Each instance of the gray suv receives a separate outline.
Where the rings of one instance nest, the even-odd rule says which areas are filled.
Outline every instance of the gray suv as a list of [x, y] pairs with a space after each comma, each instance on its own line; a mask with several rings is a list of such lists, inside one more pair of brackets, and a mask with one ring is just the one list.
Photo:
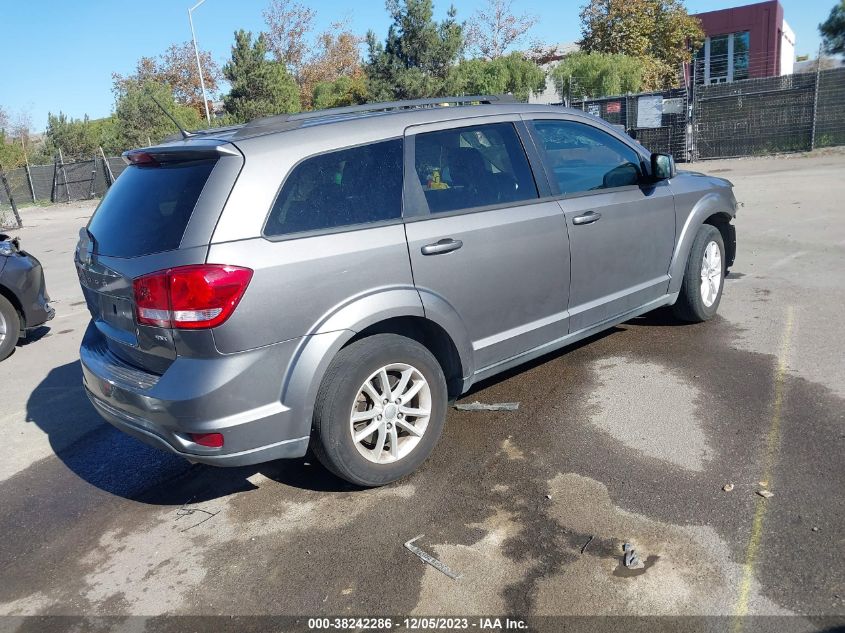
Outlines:
[[481, 380], [661, 306], [670, 306], [685, 321], [704, 321], [716, 314], [727, 269], [734, 259], [736, 202], [729, 181], [676, 170], [670, 156], [651, 153], [601, 120], [576, 110], [508, 102], [494, 97], [466, 97], [377, 104], [260, 119], [241, 126], [200, 132], [124, 154], [128, 164], [81, 233], [75, 263], [92, 318], [80, 349], [85, 389], [98, 412], [113, 425], [144, 441], [197, 462], [230, 466], [303, 456], [310, 447], [329, 470], [355, 484], [375, 487], [409, 474], [427, 458], [441, 434], [448, 404]]

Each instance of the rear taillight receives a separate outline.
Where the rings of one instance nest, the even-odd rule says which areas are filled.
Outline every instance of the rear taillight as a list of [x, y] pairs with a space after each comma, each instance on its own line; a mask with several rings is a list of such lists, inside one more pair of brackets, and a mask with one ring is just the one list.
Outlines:
[[245, 292], [253, 273], [250, 269], [228, 265], [207, 264], [178, 267], [137, 278], [133, 282], [137, 322], [142, 324], [183, 329], [200, 329], [216, 327], [227, 320]]
[[170, 306], [167, 287], [167, 271], [144, 276], [133, 281], [137, 319], [139, 323], [164, 327], [170, 327]]

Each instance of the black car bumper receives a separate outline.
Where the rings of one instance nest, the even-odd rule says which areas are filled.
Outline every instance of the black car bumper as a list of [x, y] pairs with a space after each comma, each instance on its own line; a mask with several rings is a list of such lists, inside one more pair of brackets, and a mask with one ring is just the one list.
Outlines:
[[23, 250], [14, 254], [3, 257], [5, 261], [0, 268], [0, 285], [13, 295], [22, 313], [22, 321], [21, 326], [22, 332], [41, 325], [54, 317], [55, 311], [49, 304], [49, 297], [47, 293], [42, 266], [36, 258]]

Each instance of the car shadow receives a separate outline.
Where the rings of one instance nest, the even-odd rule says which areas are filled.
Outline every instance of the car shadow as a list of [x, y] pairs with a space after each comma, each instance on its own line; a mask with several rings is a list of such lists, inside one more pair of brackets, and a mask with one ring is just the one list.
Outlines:
[[[82, 374], [79, 360], [52, 369], [30, 395], [26, 406], [27, 422], [36, 424], [47, 436], [54, 453], [68, 469], [85, 482], [110, 494], [145, 503], [160, 505], [182, 505], [186, 503], [206, 501], [257, 488], [249, 480], [257, 473], [289, 487], [318, 492], [342, 492], [358, 489], [327, 471], [311, 454], [299, 459], [281, 460], [252, 466], [225, 468], [190, 463], [182, 457], [161, 451], [117, 430], [100, 418], [89, 401], [82, 386]], [[626, 325], [679, 325], [669, 310], [659, 310], [602, 332], [475, 384], [461, 399], [467, 399], [482, 390], [625, 329]]]
[[663, 307], [655, 310], [629, 320], [626, 323], [630, 325], [652, 327], [666, 327], [689, 326], [690, 324], [681, 320], [675, 316], [671, 307]]
[[42, 325], [27, 332], [26, 337], [19, 338], [16, 347], [23, 347], [37, 342], [51, 334], [51, 327]]
[[[683, 321], [675, 315], [671, 307], [664, 307], [626, 321], [623, 325], [651, 327], [695, 327], [700, 324]], [[718, 322], [723, 321], [723, 317], [718, 313], [712, 318], [711, 322]]]
[[463, 400], [482, 390], [549, 362], [557, 358], [564, 356], [592, 343], [625, 330], [622, 324], [597, 333], [563, 348], [543, 355], [537, 358], [475, 383], [470, 389], [458, 399]]
[[343, 491], [351, 489], [348, 484], [328, 472], [313, 457], [285, 460], [245, 467], [223, 468], [191, 463], [179, 456], [160, 451], [112, 427], [99, 416], [89, 401], [82, 386], [82, 374], [79, 360], [52, 369], [30, 395], [26, 405], [26, 422], [36, 424], [47, 436], [55, 456], [75, 475], [88, 484], [110, 494], [139, 502], [160, 505], [180, 505], [192, 502], [206, 501], [255, 488], [247, 479], [258, 473], [285, 485], [315, 491]]

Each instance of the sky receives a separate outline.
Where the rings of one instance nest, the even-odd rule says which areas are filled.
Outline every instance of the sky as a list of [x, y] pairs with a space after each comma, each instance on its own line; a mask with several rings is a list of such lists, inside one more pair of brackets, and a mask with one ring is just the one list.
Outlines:
[[[45, 129], [48, 112], [63, 112], [69, 116], [98, 118], [109, 115], [113, 106], [111, 73], [130, 74], [141, 56], [159, 56], [170, 44], [191, 40], [187, 9], [198, 0], [61, 0], [0, 0], [3, 31], [0, 41], [0, 105], [13, 116], [28, 112], [35, 130]], [[199, 47], [209, 51], [221, 65], [229, 56], [234, 32], [238, 27], [257, 32], [264, 28], [262, 12], [268, 0], [207, 0], [193, 12]], [[580, 36], [578, 12], [585, 0], [513, 0], [513, 11], [540, 17], [529, 37], [546, 43], [571, 42]], [[299, 0], [316, 11], [318, 29], [340, 19], [347, 19], [353, 31], [363, 33], [371, 29], [383, 39], [390, 22], [382, 0], [345, 1], [331, 0]], [[782, 0], [785, 18], [796, 34], [796, 54], [815, 54], [819, 46], [818, 24], [825, 20], [836, 0]], [[687, 0], [686, 4], [690, 14], [746, 4], [740, 0]], [[485, 0], [453, 0], [460, 21], [468, 19]], [[448, 7], [448, 1], [434, 0], [436, 18], [443, 18]]]

